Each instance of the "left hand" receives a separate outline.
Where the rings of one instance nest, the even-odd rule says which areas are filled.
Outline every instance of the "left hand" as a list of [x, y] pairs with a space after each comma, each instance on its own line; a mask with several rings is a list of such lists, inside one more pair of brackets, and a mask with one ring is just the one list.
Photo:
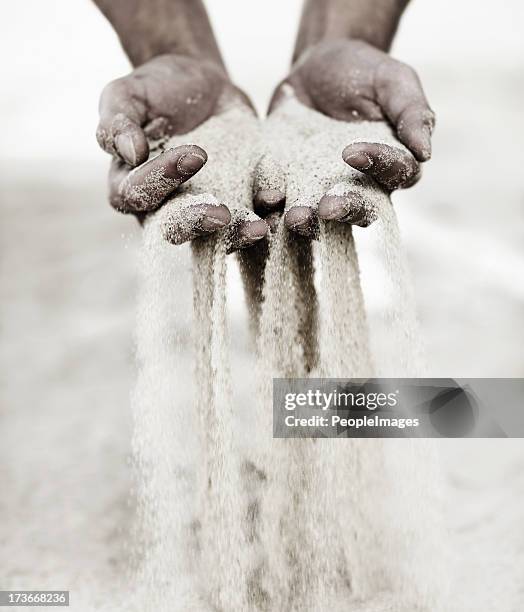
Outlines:
[[[392, 147], [383, 143], [352, 143], [343, 150], [342, 157], [347, 164], [372, 178], [387, 191], [413, 186], [421, 176], [421, 163], [431, 158], [431, 136], [436, 117], [428, 104], [418, 76], [412, 68], [392, 58], [382, 51], [360, 40], [341, 40], [324, 41], [307, 50], [293, 68], [291, 73], [276, 89], [270, 107], [270, 113], [280, 105], [284, 98], [284, 85], [290, 84], [301, 103], [332, 118], [347, 122], [368, 121], [387, 121], [407, 150]], [[320, 218], [335, 220], [347, 216], [347, 209], [340, 200], [330, 202], [328, 197], [319, 207], [318, 214]], [[300, 232], [313, 225], [311, 217], [312, 210], [303, 215], [291, 214], [289, 228]]]

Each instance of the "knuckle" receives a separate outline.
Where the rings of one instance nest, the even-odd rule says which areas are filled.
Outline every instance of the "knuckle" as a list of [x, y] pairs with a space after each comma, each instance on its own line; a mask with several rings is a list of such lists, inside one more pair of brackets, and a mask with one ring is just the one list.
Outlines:
[[97, 128], [96, 133], [96, 139], [99, 145], [103, 150], [107, 150], [107, 132], [105, 128], [99, 125]]
[[436, 114], [432, 109], [428, 107], [425, 111], [425, 114], [423, 120], [425, 124], [426, 125], [432, 129], [435, 127], [436, 123]]
[[118, 112], [113, 116], [110, 129], [112, 137], [114, 138], [123, 132], [132, 129], [133, 123], [126, 114], [122, 112]]
[[376, 76], [378, 84], [389, 85], [398, 84], [399, 78], [405, 78], [410, 76], [409, 73], [412, 69], [406, 64], [389, 56], [384, 56], [376, 68]]
[[115, 146], [114, 137], [107, 129], [104, 125], [99, 125], [96, 131], [96, 139], [101, 149], [110, 155], [112, 155], [115, 159], [119, 159], [118, 153]]
[[430, 126], [434, 120], [434, 113], [427, 107], [425, 103], [418, 101], [412, 101], [404, 108], [399, 118], [399, 124], [404, 126], [411, 125], [418, 125], [421, 123], [424, 125]]
[[402, 62], [398, 62], [398, 68], [401, 73], [407, 78], [418, 81], [418, 75], [414, 68], [411, 66], [407, 64]]
[[107, 99], [110, 100], [116, 95], [120, 96], [126, 91], [128, 83], [129, 77], [125, 76], [113, 80], [106, 84], [103, 89], [101, 95], [101, 99], [103, 100]]
[[96, 139], [98, 143], [102, 150], [115, 157], [117, 157], [117, 153], [114, 144], [114, 140], [112, 136], [108, 131], [105, 126], [99, 125], [96, 132]]

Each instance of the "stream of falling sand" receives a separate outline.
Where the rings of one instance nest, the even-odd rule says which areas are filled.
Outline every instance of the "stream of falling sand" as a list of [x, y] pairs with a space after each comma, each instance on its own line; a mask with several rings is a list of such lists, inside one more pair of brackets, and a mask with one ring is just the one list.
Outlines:
[[[137, 340], [139, 376], [135, 398], [135, 455], [138, 462], [140, 522], [144, 533], [138, 582], [153, 597], [147, 601], [146, 609], [177, 611], [202, 610], [241, 612], [247, 609], [246, 581], [248, 557], [245, 542], [245, 510], [240, 500], [240, 467], [234, 434], [233, 411], [226, 304], [226, 253], [237, 223], [252, 216], [251, 174], [255, 161], [259, 124], [252, 112], [227, 96], [220, 101], [221, 111], [189, 134], [173, 137], [164, 143], [151, 143], [154, 153], [193, 141], [204, 147], [213, 163], [207, 164], [190, 181], [179, 187], [176, 198], [166, 203], [146, 221], [141, 266]], [[184, 294], [188, 285], [177, 280], [181, 267], [179, 252], [188, 252], [186, 247], [175, 247], [165, 239], [179, 243], [194, 237], [193, 224], [198, 223], [202, 205], [212, 206], [227, 201], [233, 217], [230, 230], [214, 236], [191, 240], [191, 262], [185, 259], [182, 269], [193, 278], [193, 303]], [[155, 190], [165, 188], [164, 179], [153, 177]], [[236, 169], [232, 175], [223, 169]]]
[[272, 239], [266, 268], [258, 345], [258, 354], [260, 360], [254, 430], [258, 434], [252, 457], [258, 473], [264, 474], [264, 480], [258, 488], [254, 485], [258, 507], [256, 530], [259, 555], [258, 577], [259, 581], [258, 607], [274, 610], [299, 610], [310, 581], [319, 581], [312, 562], [315, 552], [312, 547], [314, 537], [309, 520], [308, 509], [303, 505], [307, 498], [300, 491], [312, 483], [314, 466], [307, 460], [312, 440], [281, 440], [272, 438], [272, 413], [271, 409], [272, 377], [306, 377], [316, 362], [316, 296], [313, 280], [313, 264], [311, 244], [305, 240], [294, 240], [281, 223]]
[[[135, 452], [140, 470], [139, 497], [144, 535], [140, 579], [152, 610], [242, 610], [391, 610], [391, 592], [403, 592], [412, 609], [428, 610], [424, 602], [435, 600], [423, 569], [435, 553], [426, 528], [438, 521], [438, 498], [427, 486], [439, 480], [416, 466], [428, 461], [413, 441], [390, 441], [364, 440], [281, 440], [272, 438], [271, 375], [305, 377], [317, 372], [364, 376], [369, 365], [362, 297], [359, 292], [358, 265], [350, 228], [336, 225], [323, 228], [321, 245], [322, 287], [327, 300], [339, 300], [342, 305], [317, 330], [312, 252], [309, 243], [290, 239], [282, 224], [272, 239], [262, 306], [258, 349], [260, 360], [259, 403], [254, 415], [249, 456], [239, 457], [235, 444], [228, 355], [225, 278], [225, 244], [217, 239], [196, 241], [193, 246], [193, 324], [183, 318], [184, 304], [174, 272], [179, 251], [166, 243], [153, 223], [146, 226], [141, 262], [141, 294], [137, 332], [140, 372], [135, 395]], [[187, 329], [195, 330], [196, 362], [196, 392], [188, 386]], [[351, 350], [338, 355], [336, 345], [362, 334], [352, 347], [358, 349], [359, 360]], [[394, 487], [394, 468], [404, 476]], [[403, 517], [401, 524], [391, 523], [391, 516]], [[245, 534], [246, 514], [251, 520]], [[338, 321], [336, 334], [329, 328]], [[340, 277], [339, 266], [347, 275]]]
[[376, 229], [379, 241], [378, 249], [386, 275], [387, 282], [388, 304], [383, 313], [386, 326], [391, 334], [391, 340], [395, 345], [394, 355], [396, 359], [394, 363], [383, 363], [378, 375], [394, 377], [420, 377], [425, 375], [427, 371], [426, 356], [417, 314], [413, 285], [396, 215], [393, 207], [389, 198], [381, 198], [376, 201], [378, 216]]
[[136, 609], [143, 609], [146, 602], [159, 611], [198, 610], [198, 588], [193, 571], [195, 549], [193, 517], [197, 516], [196, 475], [196, 460], [200, 453], [200, 441], [195, 434], [198, 430], [194, 411], [190, 409], [193, 390], [190, 384], [192, 373], [187, 358], [191, 326], [191, 303], [181, 289], [190, 274], [187, 259], [188, 251], [171, 249], [158, 230], [158, 226], [151, 221], [145, 225], [139, 263], [139, 289], [136, 333], [138, 376], [133, 396], [134, 428], [133, 452], [137, 468], [138, 532], [137, 537], [138, 574], [134, 582], [138, 587]]
[[[394, 609], [394, 605], [414, 610], [438, 610], [445, 588], [440, 554], [444, 532], [440, 521], [439, 468], [433, 443], [422, 440], [346, 439], [342, 441], [320, 440], [316, 460], [321, 473], [318, 479], [317, 502], [330, 510], [326, 528], [342, 558], [345, 581], [334, 586], [336, 592], [334, 609], [352, 609], [373, 610]], [[403, 371], [386, 372], [378, 359], [378, 374], [372, 362], [357, 253], [351, 227], [341, 224], [322, 224], [319, 253], [321, 269], [321, 310], [319, 340], [320, 356], [319, 372], [321, 376], [333, 378], [365, 378], [376, 375], [417, 376], [420, 356], [418, 323], [410, 289], [410, 279], [390, 198], [377, 197], [374, 202], [378, 212], [377, 227], [383, 254], [387, 280], [391, 287], [389, 301], [385, 316], [397, 339], [396, 354]], [[405, 520], [391, 521], [392, 516], [404, 515]], [[342, 545], [337, 548], [337, 536]]]
[[[146, 224], [140, 263], [140, 290], [137, 335], [139, 375], [134, 395], [135, 428], [134, 451], [139, 473], [138, 492], [142, 546], [138, 581], [151, 609], [177, 611], [214, 609], [238, 611], [245, 610], [245, 589], [241, 588], [245, 574], [243, 523], [243, 509], [238, 502], [239, 472], [233, 437], [233, 422], [226, 308], [226, 239], [195, 240], [192, 245], [193, 321], [183, 315], [191, 311], [181, 290], [184, 284], [175, 274], [181, 274], [180, 251], [167, 243], [159, 229], [159, 220]], [[196, 348], [194, 373], [188, 366], [189, 328], [194, 332], [193, 344]]]
[[[175, 264], [180, 249], [166, 243], [161, 229], [163, 209], [145, 227], [137, 332], [139, 375], [135, 396], [135, 452], [140, 478], [138, 492], [142, 540], [139, 580], [151, 611], [275, 612], [322, 612], [326, 610], [384, 612], [406, 608], [411, 612], [439, 610], [443, 580], [437, 555], [440, 535], [437, 463], [426, 444], [417, 440], [284, 440], [272, 438], [272, 377], [368, 377], [374, 374], [355, 245], [350, 227], [335, 223], [322, 226], [318, 254], [321, 290], [317, 299], [312, 243], [289, 235], [281, 222], [271, 239], [262, 298], [252, 290], [253, 329], [257, 331], [258, 383], [248, 448], [241, 451], [235, 438], [226, 309], [226, 242], [220, 238], [193, 241], [191, 273], [188, 261], [184, 272], [193, 276], [193, 321], [186, 316], [192, 310], [177, 282], [180, 266]], [[397, 338], [397, 359], [389, 372], [381, 363], [376, 366], [379, 375], [415, 374], [420, 354], [415, 310], [396, 220], [389, 199], [382, 196], [375, 202], [379, 215], [378, 228], [390, 292], [389, 309], [385, 315]], [[193, 329], [196, 367], [192, 377], [189, 367], [187, 329]]]
[[245, 584], [245, 547], [244, 526], [245, 515], [239, 502], [240, 482], [238, 455], [235, 447], [232, 390], [229, 363], [229, 347], [226, 302], [226, 254], [227, 246], [225, 237], [212, 238], [193, 241], [193, 267], [195, 347], [197, 352], [195, 376], [198, 388], [195, 405], [200, 417], [200, 431], [203, 438], [203, 453], [199, 460], [201, 471], [197, 480], [200, 490], [198, 540], [200, 563], [199, 572], [205, 584], [209, 603], [212, 609], [235, 611], [245, 609], [246, 589], [238, 587]]
[[[383, 611], [400, 609], [439, 610], [444, 597], [446, 580], [440, 552], [444, 540], [440, 509], [438, 463], [433, 446], [422, 440], [269, 440], [265, 454], [252, 455], [265, 479], [258, 500], [258, 545], [270, 553], [260, 567], [259, 576], [268, 610], [340, 610]], [[304, 302], [315, 305], [311, 254], [297, 265], [300, 243], [290, 240], [281, 225], [272, 239], [267, 266], [259, 334], [260, 386], [257, 430], [271, 432], [271, 377], [306, 377], [310, 375], [349, 378], [365, 378], [373, 376], [364, 301], [360, 285], [358, 259], [350, 225], [326, 224], [321, 229], [319, 258], [321, 267], [321, 303], [319, 329], [309, 320], [310, 337], [317, 346], [307, 349], [318, 358], [312, 373], [305, 365], [303, 339], [300, 333]], [[405, 302], [408, 290], [396, 286], [408, 280], [394, 215], [379, 208], [380, 223], [392, 238], [387, 245], [387, 254], [394, 261], [387, 270], [393, 296], [402, 301], [390, 307], [396, 316], [392, 323], [401, 326], [399, 352], [408, 351], [404, 364], [418, 358], [409, 342], [416, 330], [415, 309]]]

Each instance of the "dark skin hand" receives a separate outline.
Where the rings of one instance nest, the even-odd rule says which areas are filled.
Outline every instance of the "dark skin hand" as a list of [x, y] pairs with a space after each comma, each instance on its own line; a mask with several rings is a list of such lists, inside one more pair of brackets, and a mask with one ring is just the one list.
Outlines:
[[[296, 61], [289, 76], [277, 87], [270, 106], [270, 112], [277, 107], [282, 98], [282, 88], [285, 83], [291, 85], [300, 101], [307, 106], [336, 119], [344, 121], [388, 121], [399, 139], [407, 148], [408, 153], [381, 143], [355, 143], [345, 148], [341, 155], [347, 164], [371, 177], [387, 191], [410, 187], [417, 182], [421, 174], [421, 163], [431, 158], [431, 135], [435, 121], [416, 73], [408, 66], [392, 58], [383, 49], [389, 46], [405, 3], [392, 0], [327, 0], [326, 4], [311, 0], [306, 5], [297, 44]], [[319, 203], [318, 215], [321, 219], [348, 222], [348, 211], [356, 211], [360, 204], [338, 196], [324, 196]], [[286, 212], [285, 221], [288, 228], [303, 235], [314, 235], [317, 226], [316, 211], [308, 207], [295, 207]], [[373, 44], [360, 40], [343, 38], [343, 22], [345, 14], [352, 19], [351, 27], [356, 34], [367, 36]], [[330, 33], [318, 32], [319, 16], [324, 16], [326, 22], [337, 28], [334, 40]], [[359, 18], [363, 24], [374, 18], [376, 29], [358, 28]], [[268, 207], [264, 194], [258, 193], [257, 198], [261, 210]], [[374, 16], [372, 8], [381, 8], [382, 21]], [[333, 12], [339, 19], [329, 19], [329, 11]], [[308, 46], [310, 38], [322, 40]]]
[[[130, 58], [140, 65], [128, 75], [109, 83], [102, 92], [99, 108], [100, 116], [97, 139], [101, 147], [113, 157], [109, 175], [110, 204], [118, 211], [135, 215], [141, 221], [175, 194], [179, 186], [197, 173], [208, 160], [207, 152], [194, 144], [169, 149], [149, 160], [149, 141], [163, 140], [175, 134], [185, 134], [232, 105], [251, 105], [246, 96], [232, 84], [225, 69], [202, 4], [197, 0], [152, 0], [146, 3], [148, 20], [139, 22], [140, 31], [134, 31], [136, 20], [131, 19], [128, 4], [115, 1], [99, 0], [98, 4], [115, 27]], [[202, 236], [224, 228], [232, 219], [226, 202], [219, 206], [199, 204], [198, 215], [187, 210], [188, 220], [197, 220], [194, 234]], [[238, 248], [252, 244], [265, 236], [263, 223], [247, 221], [237, 228]], [[177, 52], [154, 55], [156, 49], [164, 47]], [[131, 0], [137, 11], [144, 7], [144, 0]], [[171, 28], [159, 27], [169, 17], [173, 20]], [[141, 58], [149, 58], [141, 64]]]

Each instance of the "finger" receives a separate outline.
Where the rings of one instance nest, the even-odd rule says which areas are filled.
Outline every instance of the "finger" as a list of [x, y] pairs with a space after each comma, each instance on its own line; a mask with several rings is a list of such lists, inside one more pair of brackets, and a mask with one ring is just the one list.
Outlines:
[[339, 195], [329, 192], [323, 196], [319, 203], [318, 210], [318, 215], [320, 219], [327, 221], [335, 221], [357, 225], [361, 227], [367, 227], [377, 219], [377, 212], [371, 201], [362, 194], [355, 191], [347, 190]]
[[352, 167], [371, 177], [382, 186], [391, 191], [399, 188], [413, 185], [420, 177], [420, 165], [415, 158], [409, 151], [382, 143], [357, 142], [351, 144], [344, 149], [342, 156], [345, 162]]
[[131, 83], [128, 77], [111, 82], [102, 93], [99, 106], [100, 119], [97, 131], [97, 139], [99, 144], [106, 152], [118, 156], [129, 165], [134, 167], [141, 164], [147, 160], [149, 153], [149, 147], [146, 136], [141, 127], [146, 118], [146, 110], [144, 105], [138, 101], [130, 89]]
[[127, 213], [148, 212], [156, 210], [181, 184], [189, 179], [201, 169], [207, 160], [207, 154], [203, 149], [195, 145], [184, 145], [175, 148], [166, 150], [155, 158], [135, 169], [126, 173], [122, 166], [113, 167], [112, 171], [117, 176], [112, 176], [110, 200], [112, 206], [119, 211]]
[[377, 72], [376, 87], [378, 100], [388, 118], [395, 127], [400, 141], [408, 147], [419, 161], [427, 161], [431, 156], [431, 137], [435, 122], [435, 115], [428, 103], [418, 76], [414, 70], [398, 61], [391, 59], [383, 62]]
[[266, 222], [250, 211], [243, 210], [241, 211], [234, 211], [232, 221], [228, 230], [228, 253], [249, 247], [267, 237], [269, 233], [269, 227]]
[[284, 214], [284, 221], [286, 226], [289, 230], [305, 237], [316, 238], [318, 235], [319, 229], [317, 212], [315, 208], [311, 206], [293, 206]]
[[198, 237], [206, 236], [224, 229], [231, 222], [231, 214], [226, 206], [218, 203], [212, 197], [210, 203], [191, 203], [192, 198], [184, 203], [178, 202], [174, 203], [172, 211], [167, 217], [164, 223], [163, 230], [165, 239], [172, 244], [179, 245]]
[[116, 115], [113, 122], [107, 124], [107, 127], [100, 121], [96, 134], [97, 140], [101, 148], [108, 153], [119, 158], [130, 166], [134, 167], [145, 162], [149, 155], [149, 147], [147, 139], [141, 127], [131, 121], [123, 115]]
[[270, 213], [284, 208], [286, 187], [285, 174], [276, 160], [270, 155], [264, 155], [260, 160], [255, 169], [253, 192], [254, 196], [254, 209], [257, 214], [263, 217]]

